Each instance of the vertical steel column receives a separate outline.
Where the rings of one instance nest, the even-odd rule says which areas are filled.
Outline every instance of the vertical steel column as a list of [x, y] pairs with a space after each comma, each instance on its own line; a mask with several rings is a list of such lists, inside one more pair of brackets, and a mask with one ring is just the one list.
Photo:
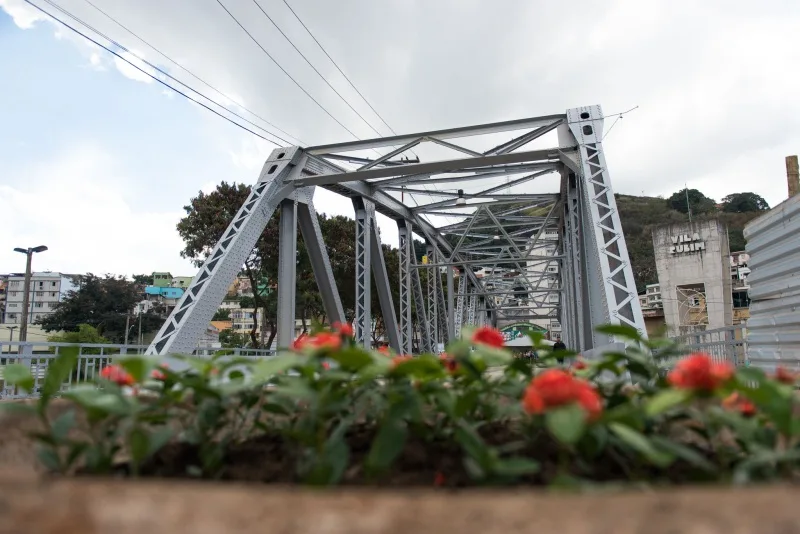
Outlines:
[[371, 261], [375, 284], [385, 328], [390, 347], [396, 352], [401, 352], [401, 346], [398, 326], [388, 274], [384, 259], [378, 228], [374, 218], [374, 205], [369, 201], [365, 201], [368, 213], [372, 221], [371, 228]]
[[[450, 308], [445, 299], [443, 286], [442, 285], [440, 267], [434, 267], [435, 279], [435, 285], [437, 305], [437, 312], [439, 335], [438, 342], [445, 346], [448, 342], [450, 333], [449, 326], [449, 312]], [[440, 256], [438, 252], [434, 248], [434, 264], [438, 265]], [[447, 268], [450, 273], [452, 270]]]
[[466, 324], [470, 326], [475, 326], [476, 317], [477, 298], [476, 294], [477, 288], [472, 285], [470, 289], [470, 294], [468, 303]]
[[286, 348], [290, 346], [294, 338], [295, 326], [296, 269], [297, 261], [297, 207], [295, 199], [285, 199], [280, 203], [281, 213], [279, 223], [279, 268], [277, 286], [278, 295], [277, 312], [277, 344], [279, 348]]
[[431, 330], [431, 324], [426, 313], [426, 307], [419, 272], [419, 268], [411, 268], [412, 282], [415, 301], [417, 324], [419, 325], [421, 345], [421, 351], [430, 353], [433, 352], [433, 346]]
[[[440, 338], [438, 325], [439, 326], [437, 295], [435, 283], [438, 271], [438, 267], [429, 265], [426, 269], [427, 280], [426, 289], [427, 319], [430, 325], [433, 348], [435, 348]], [[435, 257], [434, 247], [428, 244], [426, 248], [426, 255], [428, 259], [428, 264], [436, 264]]]
[[397, 221], [399, 234], [399, 293], [400, 303], [399, 307], [400, 315], [399, 321], [400, 325], [400, 337], [401, 351], [408, 354], [412, 353], [412, 334], [411, 299], [410, 260], [412, 252], [412, 237], [410, 225], [407, 221], [403, 220]]
[[464, 307], [465, 303], [464, 301], [467, 290], [467, 281], [466, 270], [459, 272], [458, 296], [456, 301], [455, 320], [455, 339], [459, 339], [461, 336], [461, 331], [464, 320]]
[[360, 197], [353, 197], [353, 203], [355, 211], [356, 223], [355, 269], [356, 273], [355, 290], [355, 308], [354, 333], [356, 342], [368, 348], [371, 346], [371, 272], [370, 268], [371, 262], [371, 227], [373, 223], [371, 214], [367, 208], [367, 201]]
[[454, 287], [454, 279], [453, 268], [448, 265], [447, 267], [446, 278], [448, 295], [447, 308], [447, 319], [448, 325], [447, 336], [448, 342], [452, 342], [458, 338], [456, 338], [455, 321], [455, 299], [456, 299]]

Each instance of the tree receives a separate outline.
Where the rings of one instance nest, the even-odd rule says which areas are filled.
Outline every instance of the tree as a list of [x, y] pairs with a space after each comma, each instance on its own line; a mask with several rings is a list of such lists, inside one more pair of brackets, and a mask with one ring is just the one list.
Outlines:
[[722, 199], [722, 211], [730, 213], [738, 213], [759, 212], [769, 210], [769, 204], [760, 196], [751, 192], [745, 192], [730, 194]]
[[132, 277], [135, 284], [143, 286], [153, 285], [153, 278], [152, 274], [134, 274]]
[[224, 308], [219, 308], [215, 313], [211, 321], [229, 321], [231, 318], [230, 313], [230, 309]]
[[[98, 334], [114, 342], [124, 342], [126, 325], [126, 321], [141, 296], [139, 285], [120, 276], [106, 275], [103, 279], [90, 273], [83, 277], [79, 290], [70, 291], [64, 300], [56, 304], [54, 311], [37, 321], [46, 332], [61, 331], [79, 333], [82, 325], [88, 325], [96, 329]], [[146, 333], [160, 328], [164, 320], [157, 315], [149, 312], [142, 315], [142, 332]]]
[[219, 340], [223, 348], [241, 348], [246, 347], [249, 339], [248, 335], [235, 333], [232, 329], [223, 329], [219, 335]]
[[72, 343], [95, 344], [107, 344], [111, 342], [99, 334], [98, 330], [89, 324], [80, 324], [77, 331], [71, 332], [65, 332], [64, 334], [49, 336], [47, 341], [54, 343]]
[[[688, 213], [690, 208], [693, 215], [710, 213], [716, 211], [716, 204], [714, 200], [706, 196], [696, 189], [682, 189], [669, 197], [666, 202], [669, 207], [684, 214]], [[687, 196], [688, 198], [688, 206], [687, 203]]]

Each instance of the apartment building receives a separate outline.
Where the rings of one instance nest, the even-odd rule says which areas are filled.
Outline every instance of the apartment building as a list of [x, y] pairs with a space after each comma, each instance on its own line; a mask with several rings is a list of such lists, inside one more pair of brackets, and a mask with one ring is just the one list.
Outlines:
[[[54, 272], [34, 272], [31, 276], [28, 310], [27, 310], [29, 325], [53, 312], [56, 304], [63, 300], [69, 292], [78, 289], [78, 276]], [[27, 312], [23, 308], [24, 296], [24, 285], [25, 275], [21, 273], [9, 274], [6, 283], [6, 304], [2, 319], [4, 323], [21, 324], [23, 315]]]

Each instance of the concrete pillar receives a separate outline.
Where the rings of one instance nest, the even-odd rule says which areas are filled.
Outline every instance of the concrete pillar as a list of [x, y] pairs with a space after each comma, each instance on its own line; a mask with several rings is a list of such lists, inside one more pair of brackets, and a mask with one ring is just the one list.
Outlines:
[[785, 157], [788, 187], [788, 194], [790, 199], [800, 193], [800, 172], [798, 168], [798, 156], [796, 155]]

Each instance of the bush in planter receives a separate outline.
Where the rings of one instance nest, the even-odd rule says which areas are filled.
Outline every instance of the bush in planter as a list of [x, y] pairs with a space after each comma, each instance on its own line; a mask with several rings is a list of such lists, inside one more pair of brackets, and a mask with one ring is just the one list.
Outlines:
[[[38, 406], [18, 407], [40, 417], [45, 430], [35, 436], [44, 465], [58, 472], [110, 473], [122, 470], [133, 475], [192, 476], [328, 485], [366, 483], [446, 485], [519, 484], [574, 486], [614, 481], [668, 483], [703, 481], [736, 482], [793, 478], [800, 461], [800, 420], [794, 415], [793, 375], [782, 370], [775, 378], [753, 368], [734, 369], [697, 353], [681, 360], [669, 374], [661, 372], [658, 359], [676, 356], [678, 348], [663, 340], [641, 340], [634, 330], [618, 326], [603, 327], [602, 331], [631, 339], [631, 349], [589, 361], [577, 358], [571, 366], [559, 366], [538, 339], [534, 339], [540, 359], [534, 366], [505, 352], [498, 332], [480, 328], [448, 346], [446, 356], [408, 356], [368, 351], [355, 345], [349, 325], [298, 339], [291, 351], [265, 360], [244, 359], [221, 353], [210, 359], [180, 357], [189, 368], [181, 371], [159, 367], [157, 361], [142, 357], [121, 358], [94, 385], [70, 389], [61, 396], [75, 408], [50, 421], [45, 410], [74, 363], [74, 356], [65, 353], [51, 367]], [[9, 365], [5, 376], [24, 389], [33, 382], [26, 369]], [[77, 413], [87, 420], [85, 425], [75, 424]]]

